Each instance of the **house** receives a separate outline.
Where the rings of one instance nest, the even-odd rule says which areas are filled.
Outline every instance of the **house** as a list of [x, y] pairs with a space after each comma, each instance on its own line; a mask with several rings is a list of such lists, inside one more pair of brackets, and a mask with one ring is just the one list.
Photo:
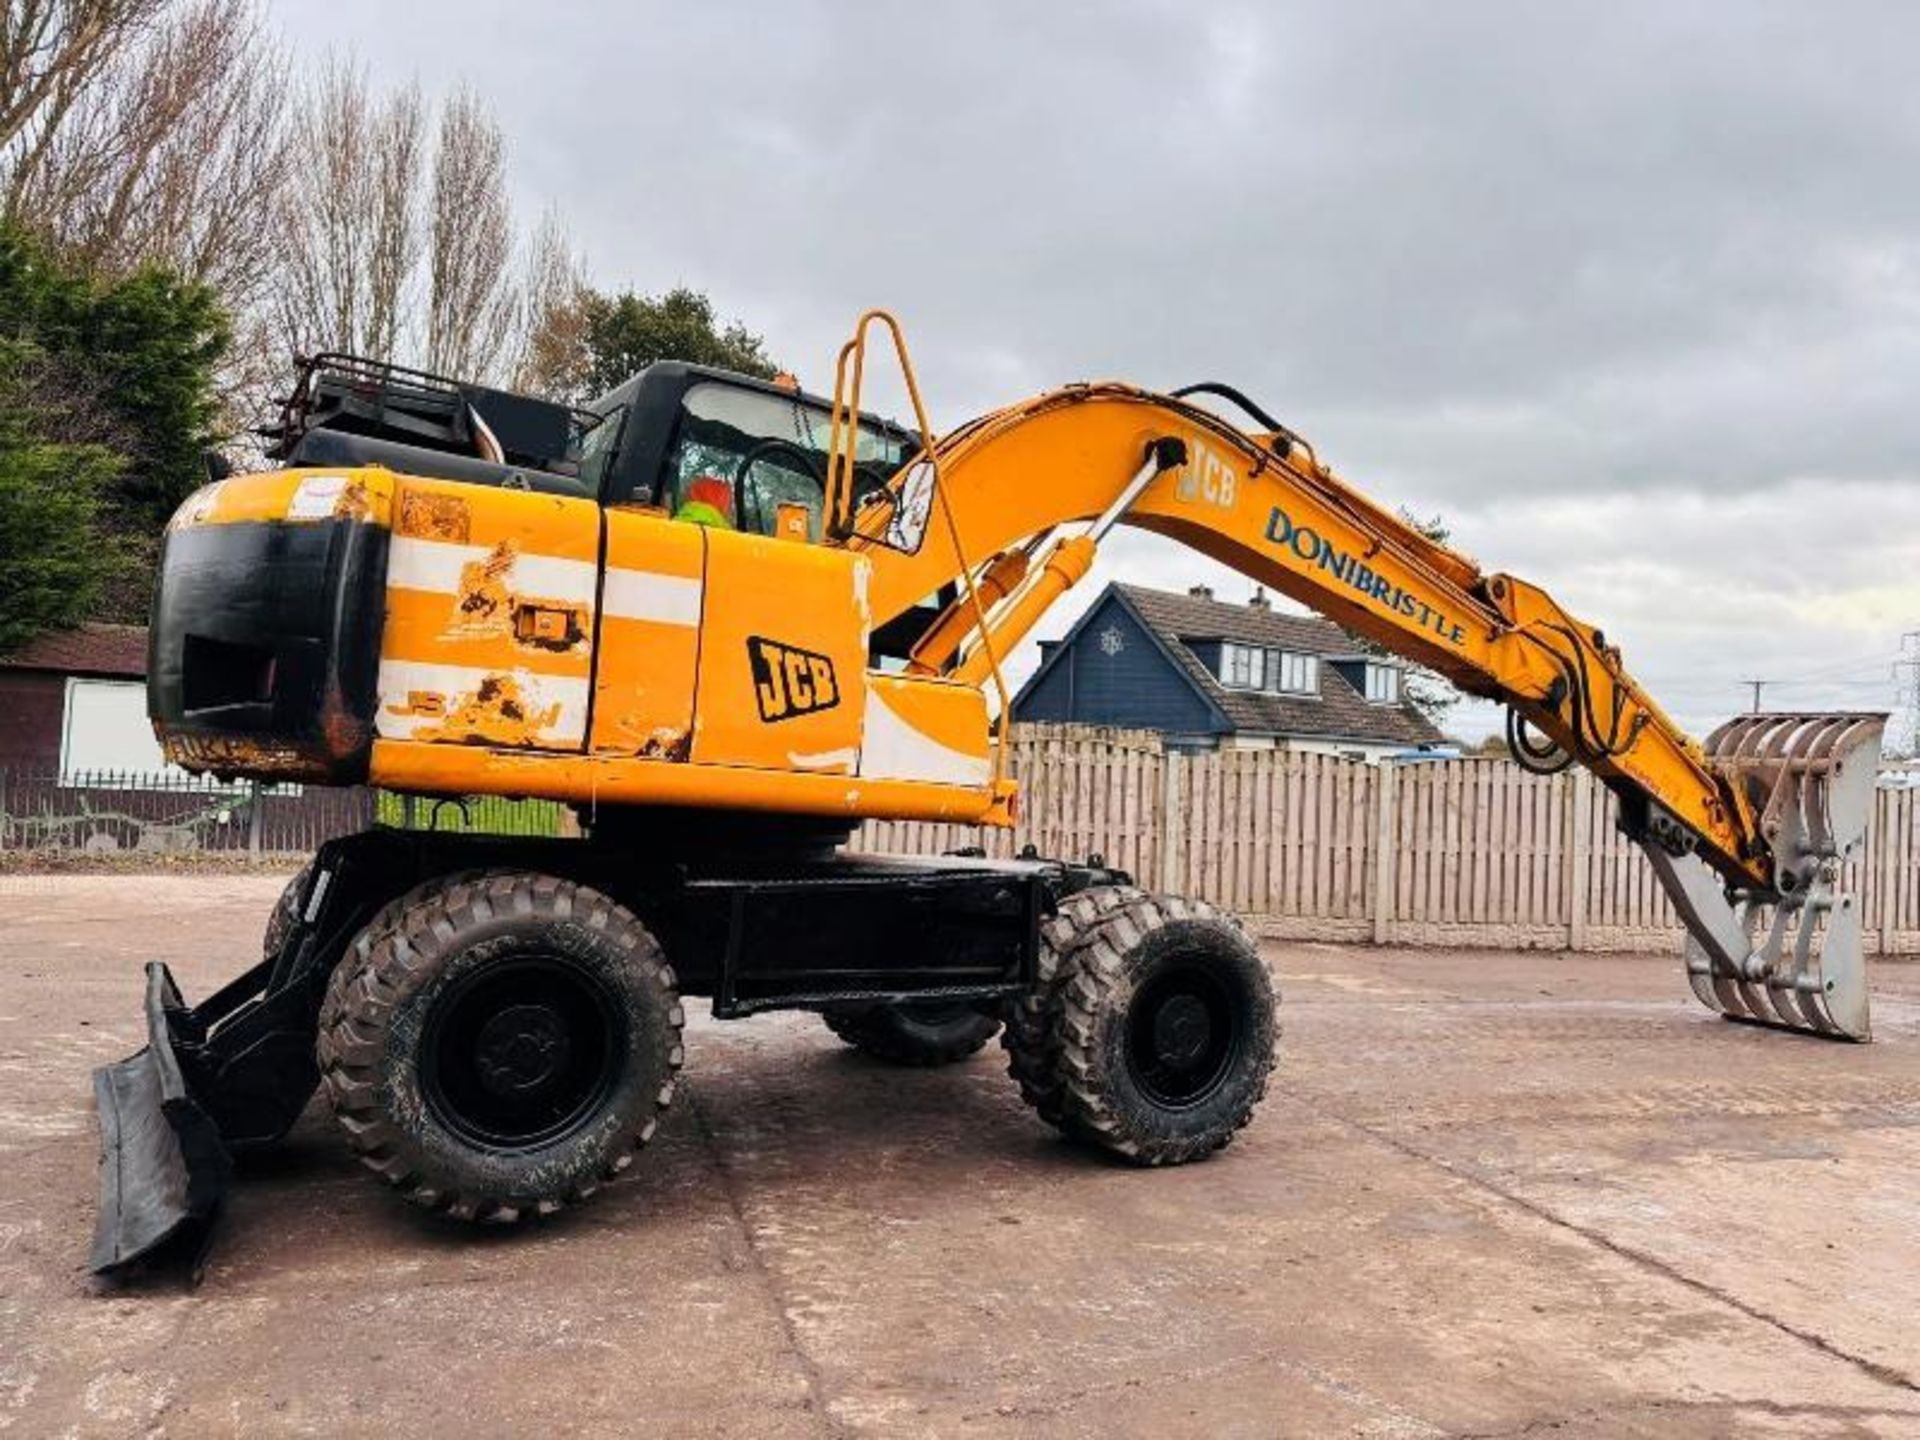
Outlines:
[[95, 623], [43, 634], [14, 653], [0, 657], [0, 769], [69, 774], [81, 771], [156, 772], [166, 768], [146, 715], [145, 688], [147, 633], [143, 626]]
[[1278, 612], [1260, 591], [1244, 605], [1221, 602], [1204, 586], [1179, 594], [1129, 585], [1109, 584], [1061, 641], [1043, 642], [1041, 663], [1013, 700], [1014, 720], [1080, 723], [1159, 730], [1169, 747], [1182, 749], [1277, 748], [1373, 761], [1444, 743], [1444, 737], [1405, 696], [1405, 666], [1392, 658], [1362, 652], [1349, 634], [1325, 619]]

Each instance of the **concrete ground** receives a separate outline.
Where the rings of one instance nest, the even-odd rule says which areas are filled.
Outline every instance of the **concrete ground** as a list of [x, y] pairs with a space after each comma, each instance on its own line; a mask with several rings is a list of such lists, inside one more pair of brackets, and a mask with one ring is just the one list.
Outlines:
[[83, 1270], [96, 1186], [88, 1070], [137, 1046], [138, 961], [160, 956], [198, 996], [248, 961], [277, 879], [0, 878], [0, 1431], [91, 1434], [624, 1432], [769, 1435], [1920, 1435], [1920, 969], [1879, 968], [1876, 1045], [1855, 1048], [1733, 1026], [1692, 1007], [1674, 960], [1270, 946], [1286, 994], [1283, 1060], [1258, 1121], [1217, 1160], [1168, 1172], [1136, 1172], [1068, 1148], [1020, 1106], [995, 1049], [944, 1073], [890, 1071], [847, 1052], [807, 1016], [690, 1024], [688, 1076], [672, 1118], [641, 1163], [587, 1207], [516, 1234], [476, 1233], [415, 1212], [358, 1170], [318, 1110], [239, 1189], [205, 1284], [99, 1290]]

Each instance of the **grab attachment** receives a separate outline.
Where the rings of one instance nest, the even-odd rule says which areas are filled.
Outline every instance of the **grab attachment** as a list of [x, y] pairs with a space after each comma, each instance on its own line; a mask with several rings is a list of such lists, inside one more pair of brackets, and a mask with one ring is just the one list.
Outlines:
[[1772, 891], [1727, 890], [1703, 861], [1652, 839], [1642, 842], [1685, 923], [1687, 976], [1698, 999], [1727, 1017], [1863, 1041], [1870, 1039], [1869, 993], [1857, 898], [1838, 889], [1843, 866], [1858, 855], [1869, 820], [1886, 715], [1878, 713], [1747, 714], [1718, 727], [1704, 744], [1708, 765], [1750, 803], [1773, 859]]

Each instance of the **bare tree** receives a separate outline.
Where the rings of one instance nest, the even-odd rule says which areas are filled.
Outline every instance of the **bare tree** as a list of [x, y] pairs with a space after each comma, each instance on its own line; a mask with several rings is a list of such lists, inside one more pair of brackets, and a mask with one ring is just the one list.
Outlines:
[[293, 128], [301, 164], [283, 188], [281, 238], [286, 251], [277, 330], [288, 350], [351, 349], [473, 379], [505, 379], [516, 367], [526, 313], [523, 281], [516, 275], [513, 221], [506, 190], [505, 143], [498, 124], [481, 100], [463, 86], [439, 107], [429, 155], [427, 109], [416, 86], [377, 98], [360, 68], [337, 59], [326, 64], [304, 98]]
[[549, 219], [520, 244], [507, 195], [505, 141], [484, 101], [463, 86], [431, 114], [417, 86], [381, 92], [352, 59], [327, 60], [303, 88], [290, 84], [285, 52], [264, 29], [259, 0], [0, 0], [0, 214], [50, 238], [64, 255], [110, 274], [155, 261], [217, 288], [233, 316], [235, 340], [221, 382], [233, 421], [258, 418], [291, 353], [346, 348], [479, 379], [512, 381], [558, 395], [581, 390], [585, 316], [580, 266], [557, 222]]
[[282, 187], [278, 209], [284, 268], [279, 285], [278, 334], [287, 348], [297, 350], [344, 349], [385, 356], [400, 354], [421, 247], [420, 208], [416, 200], [425, 125], [424, 105], [416, 86], [375, 101], [362, 68], [335, 59], [323, 65], [303, 101], [292, 129], [298, 162]]
[[11, 174], [24, 154], [31, 154], [49, 130], [57, 130], [62, 119], [96, 82], [104, 69], [139, 39], [170, 0], [6, 0], [0, 19], [0, 148]]
[[511, 380], [514, 389], [552, 399], [578, 402], [589, 388], [587, 334], [586, 286], [581, 262], [558, 216], [550, 211], [532, 236], [522, 268], [516, 344]]
[[184, 5], [12, 0], [4, 26], [7, 51], [0, 110], [7, 216], [48, 236], [67, 254], [87, 265], [118, 272], [152, 260], [216, 287], [237, 310], [257, 301], [276, 263], [272, 199], [282, 184], [287, 159], [284, 57], [263, 31], [251, 0], [201, 0]]
[[472, 91], [463, 86], [446, 99], [440, 113], [433, 176], [428, 252], [428, 293], [425, 355], [428, 369], [484, 379], [503, 376], [512, 364], [510, 347], [521, 304], [512, 273], [513, 245], [511, 212], [506, 194], [505, 147], [498, 123]]

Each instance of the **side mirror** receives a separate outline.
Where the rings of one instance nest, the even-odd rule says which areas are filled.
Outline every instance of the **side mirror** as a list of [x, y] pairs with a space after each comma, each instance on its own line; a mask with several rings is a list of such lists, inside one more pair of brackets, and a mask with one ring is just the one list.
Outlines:
[[893, 512], [889, 519], [884, 542], [891, 548], [911, 554], [917, 552], [922, 542], [930, 518], [936, 480], [934, 465], [926, 459], [920, 459], [911, 466], [899, 486]]

